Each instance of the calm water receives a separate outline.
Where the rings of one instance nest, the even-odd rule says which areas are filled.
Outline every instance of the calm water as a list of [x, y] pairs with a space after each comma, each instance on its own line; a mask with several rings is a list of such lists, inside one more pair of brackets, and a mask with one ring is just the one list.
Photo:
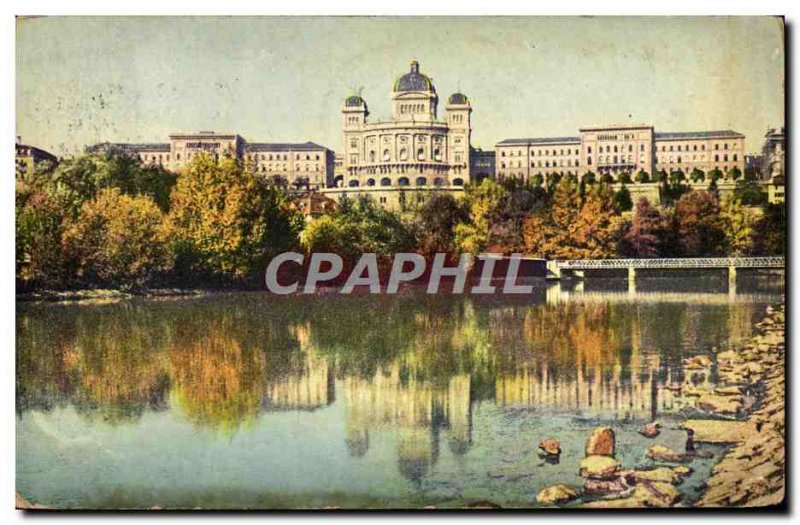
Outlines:
[[[626, 292], [626, 282], [608, 284], [605, 290], [540, 290], [530, 297], [429, 297], [411, 291], [402, 296], [328, 296], [276, 298], [257, 293], [174, 300], [133, 300], [105, 305], [17, 304], [17, 491], [28, 500], [55, 507], [382, 507], [459, 506], [486, 500], [505, 506], [530, 507], [539, 489], [556, 481], [579, 486], [578, 465], [590, 429], [606, 423], [618, 430], [618, 457], [626, 468], [646, 466], [645, 449], [653, 443], [634, 432], [641, 424], [656, 419], [667, 427], [656, 441], [681, 451], [686, 434], [673, 427], [693, 412], [666, 386], [685, 381], [681, 358], [742, 343], [768, 303], [777, 299], [783, 282], [760, 281], [740, 284], [737, 295], [729, 295], [722, 280], [670, 280], [641, 283], [636, 294]], [[545, 463], [535, 454], [538, 441], [549, 437], [560, 439], [564, 452], [558, 464]], [[680, 489], [691, 500], [714, 460], [695, 460], [695, 473]]]

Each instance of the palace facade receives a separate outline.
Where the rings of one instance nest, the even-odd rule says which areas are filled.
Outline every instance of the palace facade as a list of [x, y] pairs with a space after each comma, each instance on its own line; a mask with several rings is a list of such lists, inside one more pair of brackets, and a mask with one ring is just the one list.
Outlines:
[[420, 71], [419, 62], [412, 61], [409, 72], [398, 77], [393, 86], [390, 101], [392, 118], [387, 121], [370, 121], [367, 102], [359, 95], [353, 95], [345, 99], [342, 106], [343, 144], [340, 172], [334, 180], [334, 187], [324, 191], [332, 198], [355, 198], [366, 194], [380, 204], [392, 208], [403, 208], [423, 203], [430, 191], [462, 191], [464, 185], [471, 180], [471, 104], [464, 94], [457, 92], [447, 98], [444, 117], [440, 119], [438, 109], [439, 97], [430, 78]]
[[680, 170], [688, 176], [695, 168], [707, 173], [718, 168], [726, 177], [735, 167], [743, 174], [745, 167], [745, 137], [740, 133], [730, 130], [686, 132], [656, 132], [651, 125], [612, 125], [608, 126], [589, 126], [581, 128], [578, 136], [568, 137], [507, 139], [496, 144], [497, 178], [513, 177], [529, 180], [540, 174], [544, 179], [554, 173], [572, 174], [580, 177], [589, 172], [614, 176], [625, 172], [633, 176], [642, 170], [651, 176], [662, 171], [669, 173]]
[[143, 165], [161, 166], [171, 171], [178, 171], [190, 163], [193, 157], [204, 152], [218, 158], [223, 155], [231, 155], [250, 163], [256, 171], [266, 176], [282, 179], [290, 188], [319, 190], [333, 184], [334, 153], [327, 148], [312, 142], [298, 143], [270, 143], [248, 142], [237, 134], [217, 133], [210, 130], [196, 133], [177, 133], [169, 135], [169, 143], [101, 143], [86, 149], [90, 152], [116, 150], [125, 152], [138, 158]]

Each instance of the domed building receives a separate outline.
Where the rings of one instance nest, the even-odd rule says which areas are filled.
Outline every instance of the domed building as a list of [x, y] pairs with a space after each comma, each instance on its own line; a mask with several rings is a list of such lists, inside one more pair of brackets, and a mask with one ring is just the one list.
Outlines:
[[409, 210], [422, 205], [433, 191], [461, 192], [470, 178], [471, 105], [468, 99], [463, 93], [455, 93], [446, 99], [444, 120], [438, 118], [439, 98], [431, 78], [420, 71], [419, 62], [412, 61], [409, 71], [396, 79], [391, 94], [391, 121], [370, 121], [367, 103], [359, 94], [346, 97], [342, 108], [343, 130], [342, 168], [334, 181], [335, 187], [324, 190], [329, 197], [340, 198], [345, 195], [351, 199], [367, 194], [377, 203], [392, 209]]

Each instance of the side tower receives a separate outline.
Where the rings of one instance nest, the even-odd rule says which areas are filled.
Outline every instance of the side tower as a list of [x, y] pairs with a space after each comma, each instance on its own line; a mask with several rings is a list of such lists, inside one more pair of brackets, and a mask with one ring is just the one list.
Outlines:
[[458, 92], [451, 95], [448, 99], [446, 107], [446, 117], [448, 128], [448, 153], [447, 162], [452, 166], [451, 175], [451, 180], [460, 179], [465, 183], [470, 182], [470, 171], [471, 117], [472, 108], [467, 97], [463, 94]]
[[358, 95], [353, 95], [345, 99], [342, 111], [343, 117], [343, 167], [345, 172], [349, 172], [348, 168], [352, 166], [359, 166], [363, 157], [363, 146], [362, 135], [366, 120], [369, 113], [367, 105], [363, 98]]

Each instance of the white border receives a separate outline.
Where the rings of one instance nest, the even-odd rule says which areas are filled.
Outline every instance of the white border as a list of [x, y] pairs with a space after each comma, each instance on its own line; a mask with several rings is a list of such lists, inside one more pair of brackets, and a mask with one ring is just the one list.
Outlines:
[[[14, 315], [14, 197], [11, 144], [16, 135], [14, 101], [15, 15], [47, 14], [52, 15], [291, 15], [704, 15], [785, 15], [793, 42], [797, 40], [797, 22], [800, 18], [800, 2], [787, 0], [704, 2], [696, 0], [641, 0], [634, 2], [619, 0], [562, 0], [539, 3], [499, 0], [468, 3], [464, 0], [449, 0], [433, 3], [429, 0], [404, 0], [397, 2], [342, 0], [330, 1], [320, 0], [269, 4], [231, 0], [213, 2], [202, 0], [165, 2], [161, 0], [140, 0], [122, 3], [94, 0], [65, 1], [61, 0], [11, 0], [0, 7], [3, 13], [0, 23], [3, 53], [0, 57], [0, 69], [6, 81], [2, 83], [2, 140], [6, 147], [0, 149], [0, 165], [7, 167], [0, 211], [0, 226], [3, 236], [0, 254], [4, 271], [0, 280], [1, 327], [3, 360], [2, 417], [0, 421], [0, 443], [2, 474], [0, 481], [0, 514], [4, 523], [22, 521], [26, 515], [13, 509], [12, 494], [14, 490], [14, 400], [15, 370], [13, 364], [15, 338]], [[78, 515], [61, 514], [44, 516], [47, 522], [80, 519], [105, 522], [115, 519], [142, 521], [158, 517], [187, 521], [199, 519], [226, 522], [239, 518], [281, 520], [336, 519], [336, 515], [219, 515], [205, 516], [196, 514]], [[794, 177], [794, 133], [790, 123], [796, 121], [797, 78], [793, 77], [786, 125], [789, 129], [789, 179]], [[581, 517], [573, 515], [478, 515], [489, 522], [504, 519], [579, 521]], [[787, 378], [792, 394], [792, 413], [787, 415], [791, 426], [796, 429], [798, 399], [796, 381], [800, 358], [794, 355], [791, 377]], [[796, 260], [800, 237], [793, 205], [790, 210], [792, 261]], [[640, 513], [623, 519], [698, 518], [698, 514], [667, 515], [663, 513], [644, 515]], [[798, 486], [797, 447], [791, 446], [792, 489]], [[796, 71], [797, 54], [789, 41], [787, 71]], [[591, 514], [592, 523], [617, 521], [622, 516]], [[716, 516], [717, 520], [761, 519], [749, 514]], [[424, 514], [391, 517], [404, 523], [431, 517]], [[342, 515], [337, 519], [376, 519], [376, 514]], [[436, 515], [437, 519], [472, 520], [477, 516]], [[797, 308], [793, 307], [791, 313], [792, 326], [799, 327]], [[797, 283], [792, 278], [792, 307], [797, 300]], [[797, 507], [796, 489], [789, 497]], [[791, 354], [795, 348], [790, 344], [786, 348]], [[789, 182], [790, 192], [796, 184]]]

